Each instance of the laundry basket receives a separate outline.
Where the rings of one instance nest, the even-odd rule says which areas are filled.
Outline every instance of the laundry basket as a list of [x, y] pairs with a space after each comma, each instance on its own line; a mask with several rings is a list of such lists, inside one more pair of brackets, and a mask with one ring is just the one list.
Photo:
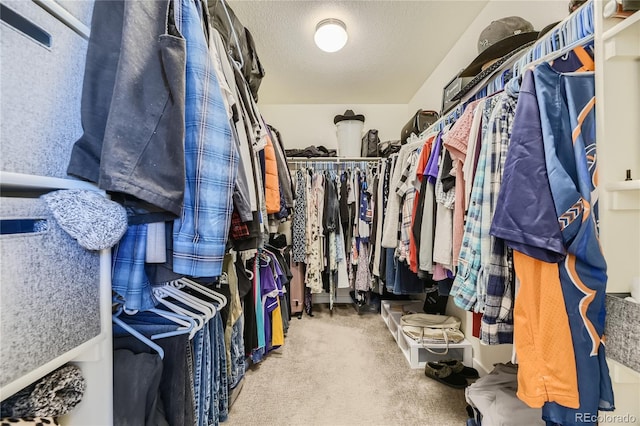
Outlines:
[[359, 157], [361, 154], [361, 140], [363, 131], [364, 123], [358, 120], [345, 120], [337, 123], [338, 156], [343, 157]]

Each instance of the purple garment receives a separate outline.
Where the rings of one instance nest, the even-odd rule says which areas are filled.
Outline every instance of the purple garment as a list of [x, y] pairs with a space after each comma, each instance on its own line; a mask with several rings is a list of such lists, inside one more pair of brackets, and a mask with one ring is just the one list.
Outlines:
[[[366, 180], [366, 176], [358, 173], [358, 186], [360, 193], [359, 199], [360, 203], [359, 210], [359, 219], [364, 222], [370, 223], [370, 221], [367, 217], [367, 212], [369, 208], [369, 195], [367, 192], [368, 184]], [[360, 251], [362, 243], [369, 243], [369, 236], [358, 236], [357, 241], [357, 247], [358, 251]]]
[[[264, 323], [265, 345], [266, 352], [269, 352], [272, 348], [272, 327], [271, 314], [278, 306], [277, 297], [263, 296], [264, 304]], [[273, 270], [271, 266], [271, 261], [265, 266], [261, 265], [264, 260], [259, 258], [260, 266], [260, 281], [261, 293], [265, 295], [277, 289], [277, 285], [275, 281]]]
[[509, 247], [542, 261], [551, 262], [561, 261], [565, 256], [565, 251], [547, 174], [540, 116], [532, 71], [527, 71], [524, 75], [518, 101], [510, 144], [504, 168], [503, 180], [489, 234], [505, 240]]
[[[274, 297], [264, 295], [271, 293], [275, 290], [278, 290], [277, 284], [276, 282], [271, 264], [271, 262], [265, 266], [260, 265], [260, 279], [261, 293], [265, 299], [264, 303], [265, 315], [271, 313], [277, 306], [277, 299]], [[264, 262], [261, 259], [260, 262]]]
[[286, 276], [276, 256], [269, 252], [265, 253], [270, 257], [274, 272], [275, 272], [275, 278], [274, 276], [276, 286], [279, 291], [279, 295], [284, 295], [283, 288], [283, 284], [286, 280]]
[[438, 173], [438, 162], [440, 154], [442, 143], [442, 133], [439, 133], [436, 138], [432, 146], [432, 150], [428, 161], [423, 174], [423, 175], [428, 177], [428, 182], [435, 185]]

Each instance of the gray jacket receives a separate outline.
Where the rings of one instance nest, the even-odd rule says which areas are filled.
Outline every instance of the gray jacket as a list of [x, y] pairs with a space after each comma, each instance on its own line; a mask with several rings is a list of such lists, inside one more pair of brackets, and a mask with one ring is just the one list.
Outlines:
[[[72, 175], [97, 183], [100, 188], [117, 194], [117, 198], [135, 214], [154, 212], [164, 213], [168, 219], [181, 214], [185, 177], [184, 153], [185, 79], [186, 49], [185, 41], [176, 29], [171, 0], [147, 1], [96, 0], [85, 68], [81, 112], [84, 134], [74, 145], [67, 172]], [[157, 215], [152, 219], [139, 221], [159, 221]]]

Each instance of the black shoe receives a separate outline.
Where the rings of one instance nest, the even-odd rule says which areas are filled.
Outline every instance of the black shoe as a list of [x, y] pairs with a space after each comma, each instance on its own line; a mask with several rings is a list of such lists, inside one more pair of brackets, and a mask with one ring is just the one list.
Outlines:
[[467, 380], [461, 375], [457, 373], [454, 373], [450, 367], [444, 364], [428, 361], [425, 366], [425, 375], [448, 386], [458, 389], [464, 389], [467, 385]]

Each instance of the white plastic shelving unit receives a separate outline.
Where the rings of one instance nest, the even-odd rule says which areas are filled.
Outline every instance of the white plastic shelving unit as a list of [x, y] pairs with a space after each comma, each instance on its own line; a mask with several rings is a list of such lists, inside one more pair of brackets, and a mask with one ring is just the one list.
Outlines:
[[[80, 367], [87, 384], [82, 401], [68, 414], [60, 419], [62, 425], [94, 426], [113, 425], [112, 366], [111, 281], [111, 251], [107, 249], [100, 252], [100, 299], [99, 303], [100, 315], [100, 334], [57, 357], [43, 365], [0, 388], [0, 400], [4, 399], [67, 363], [71, 363]], [[4, 172], [0, 172], [0, 188], [1, 192], [38, 191], [46, 191], [62, 189], [82, 189], [99, 191], [95, 185], [77, 180]]]
[[[466, 339], [458, 343], [449, 343], [447, 353], [441, 355], [435, 354], [426, 349], [423, 344], [417, 342], [410, 338], [403, 332], [400, 324], [403, 313], [408, 311], [415, 312], [422, 312], [422, 302], [392, 301], [382, 301], [381, 308], [381, 315], [390, 332], [400, 348], [412, 369], [417, 369], [424, 368], [427, 361], [433, 361], [438, 359], [451, 358], [462, 358], [463, 363], [468, 366], [471, 366], [473, 362], [472, 355], [472, 344]], [[448, 345], [440, 344], [430, 343], [425, 345], [436, 352], [444, 352]]]
[[[2, 90], [4, 98], [13, 100], [2, 104], [0, 172], [0, 189], [3, 197], [34, 198], [45, 192], [61, 189], [86, 189], [104, 193], [93, 184], [66, 177], [66, 162], [72, 145], [82, 133], [80, 122], [80, 104], [85, 54], [89, 37], [93, 0], [36, 0], [30, 1], [0, 0], [3, 6], [13, 11], [19, 18], [12, 21], [3, 20], [0, 59], [3, 63]], [[13, 377], [0, 388], [1, 401], [68, 362], [79, 366], [86, 381], [86, 389], [81, 402], [69, 413], [59, 419], [63, 426], [107, 426], [113, 424], [112, 330], [111, 315], [111, 251], [107, 249], [92, 257], [92, 266], [77, 265], [78, 271], [90, 271], [92, 291], [95, 303], [87, 310], [87, 324], [81, 324], [97, 332], [89, 338], [79, 343], [65, 341], [62, 330], [58, 336], [53, 335], [52, 350], [65, 348], [51, 354], [52, 358], [28, 368]], [[51, 335], [39, 336], [38, 330], [33, 327], [24, 334], [24, 339], [51, 339]], [[48, 291], [56, 292], [55, 284], [50, 287], [37, 282], [39, 297], [46, 297]], [[36, 275], [42, 266], [37, 260], [26, 264]], [[56, 307], [56, 315], [64, 316], [66, 304], [62, 302], [62, 308]], [[69, 311], [80, 309], [68, 300]], [[0, 286], [11, 285], [10, 277], [6, 278]], [[0, 360], [0, 369], [9, 365]], [[45, 38], [34, 38], [34, 34], [39, 34]]]

